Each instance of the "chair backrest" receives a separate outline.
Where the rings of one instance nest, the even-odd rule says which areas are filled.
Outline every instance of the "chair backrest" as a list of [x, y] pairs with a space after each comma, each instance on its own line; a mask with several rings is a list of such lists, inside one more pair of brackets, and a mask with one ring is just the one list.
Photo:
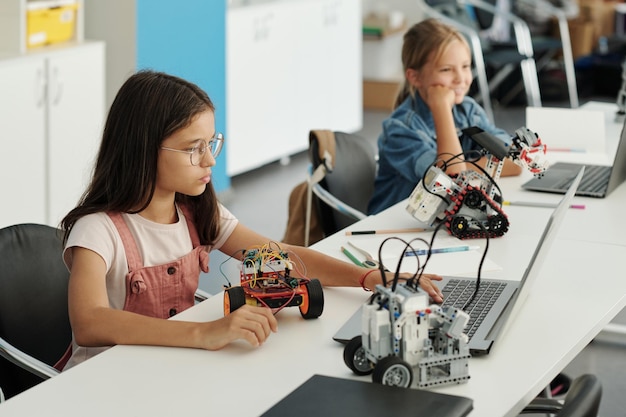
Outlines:
[[572, 381], [564, 400], [561, 401], [555, 398], [536, 398], [522, 410], [521, 414], [544, 415], [552, 415], [560, 417], [597, 417], [598, 415], [602, 393], [602, 388], [601, 383], [597, 376], [590, 374], [582, 374]]
[[[69, 273], [62, 260], [62, 240], [60, 231], [53, 227], [36, 224], [21, 224], [0, 229], [0, 337], [18, 349], [53, 367], [63, 355], [71, 342], [71, 329], [68, 316], [67, 295]], [[0, 384], [7, 399], [43, 380], [33, 375], [18, 367], [4, 358], [0, 356]]]
[[[335, 144], [335, 153], [332, 172], [328, 172], [319, 184], [334, 196], [346, 204], [363, 213], [367, 213], [367, 207], [373, 191], [376, 172], [376, 149], [370, 141], [358, 135], [341, 132], [334, 132]], [[318, 206], [318, 211], [324, 232], [327, 236], [354, 223], [356, 219], [347, 216], [333, 209], [318, 199], [314, 199]], [[323, 162], [319, 150], [320, 144], [312, 131], [310, 142], [309, 154], [314, 169]]]
[[601, 381], [594, 374], [585, 374], [574, 379], [566, 395], [562, 408], [557, 415], [560, 417], [597, 417], [599, 409], [602, 393]]

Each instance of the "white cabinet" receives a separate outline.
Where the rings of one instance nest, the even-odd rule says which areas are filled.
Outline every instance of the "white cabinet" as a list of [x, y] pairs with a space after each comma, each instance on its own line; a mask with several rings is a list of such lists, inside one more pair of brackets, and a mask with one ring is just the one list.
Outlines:
[[29, 57], [0, 61], [0, 227], [25, 222], [46, 223], [46, 209], [45, 174], [46, 170], [45, 111], [45, 63], [41, 59]]
[[36, 222], [57, 226], [62, 217], [75, 205], [89, 180], [90, 172], [100, 139], [104, 115], [104, 44], [100, 42], [90, 42], [67, 46], [61, 46], [27, 54], [0, 59], [0, 167], [0, 193], [2, 200], [0, 207], [0, 227], [23, 222]]
[[227, 174], [233, 176], [293, 154], [308, 149], [308, 132], [312, 129], [326, 129], [348, 131], [359, 130], [362, 126], [361, 27], [360, 0], [294, 0], [266, 2], [260, 4], [229, 8], [227, 14], [226, 71], [227, 159]]

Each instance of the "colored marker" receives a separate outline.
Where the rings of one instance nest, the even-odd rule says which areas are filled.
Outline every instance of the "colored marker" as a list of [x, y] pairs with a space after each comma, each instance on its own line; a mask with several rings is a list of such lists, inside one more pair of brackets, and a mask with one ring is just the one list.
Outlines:
[[341, 246], [341, 251], [356, 265], [362, 267], [366, 266], [350, 252], [345, 247]]
[[582, 153], [586, 153], [586, 150], [581, 148], [550, 148], [551, 147], [547, 148], [548, 153], [549, 152], [563, 152]]
[[[430, 250], [430, 253], [433, 254], [447, 253], [458, 252], [473, 250], [480, 249], [476, 246], [469, 246], [457, 246], [453, 247], [437, 248]], [[418, 249], [420, 250], [407, 251], [404, 256], [409, 256], [428, 255], [430, 249]]]
[[[545, 203], [535, 202], [513, 201], [503, 201], [502, 205], [515, 206], [537, 207], [544, 208], [556, 208], [558, 204]], [[576, 209], [585, 209], [586, 206], [582, 204], [572, 204], [569, 208]]]

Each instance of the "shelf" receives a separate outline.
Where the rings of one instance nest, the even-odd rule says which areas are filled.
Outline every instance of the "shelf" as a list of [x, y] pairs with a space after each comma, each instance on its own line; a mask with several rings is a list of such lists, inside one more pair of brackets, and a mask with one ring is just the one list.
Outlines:
[[[44, 2], [35, 0], [3, 0], [0, 4], [0, 55], [14, 55], [23, 54], [32, 51], [44, 49], [63, 43], [46, 46], [39, 46], [31, 48], [27, 48], [27, 13], [29, 4], [36, 4], [43, 3], [47, 4], [54, 3], [49, 1]], [[74, 2], [77, 6], [75, 21], [75, 28], [72, 36], [67, 42], [82, 42], [84, 39], [84, 0], [75, 0]], [[64, 5], [66, 0], [60, 0]]]

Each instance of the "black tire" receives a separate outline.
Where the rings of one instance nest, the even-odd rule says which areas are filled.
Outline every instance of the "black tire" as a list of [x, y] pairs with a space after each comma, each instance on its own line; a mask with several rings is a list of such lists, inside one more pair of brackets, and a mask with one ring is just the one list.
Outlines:
[[482, 204], [484, 200], [483, 194], [478, 190], [471, 190], [466, 193], [463, 199], [464, 204], [468, 207], [474, 209], [478, 209]]
[[305, 284], [306, 292], [305, 298], [299, 307], [302, 317], [306, 319], [312, 319], [317, 318], [322, 315], [324, 304], [324, 296], [321, 283], [317, 279], [313, 279]]
[[396, 356], [388, 356], [378, 361], [374, 368], [372, 376], [373, 382], [384, 385], [408, 388], [411, 386], [413, 379], [413, 370], [405, 361]]
[[467, 233], [469, 228], [469, 224], [466, 218], [460, 215], [456, 215], [451, 217], [449, 221], [449, 230], [452, 235], [456, 237], [460, 238], [464, 237]]
[[492, 216], [488, 219], [488, 225], [489, 231], [498, 236], [504, 235], [508, 229], [509, 223], [507, 218], [501, 214], [497, 214]]
[[357, 375], [366, 375], [371, 374], [374, 368], [372, 363], [366, 358], [365, 351], [362, 344], [362, 340], [361, 336], [356, 336], [347, 343], [344, 349], [344, 355], [343, 353], [344, 363]]
[[246, 304], [246, 297], [245, 292], [243, 288], [239, 286], [236, 286], [228, 288], [224, 291], [224, 315], [228, 315], [236, 310], [240, 307]]

